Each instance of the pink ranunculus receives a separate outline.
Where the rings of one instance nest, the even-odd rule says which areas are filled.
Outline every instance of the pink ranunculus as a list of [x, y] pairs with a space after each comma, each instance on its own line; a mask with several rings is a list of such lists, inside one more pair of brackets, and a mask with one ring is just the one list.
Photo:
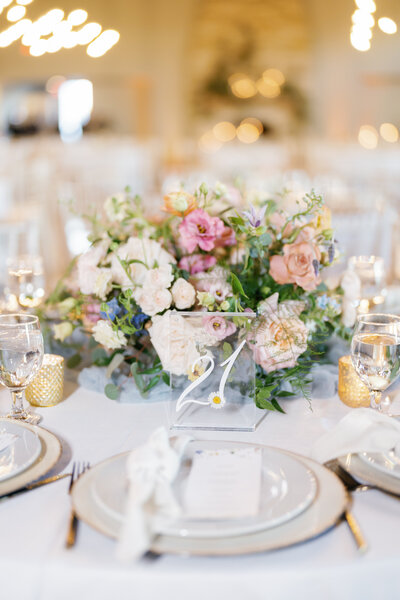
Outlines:
[[321, 257], [321, 253], [317, 246], [309, 242], [300, 242], [293, 244], [286, 244], [283, 248], [283, 256], [277, 255], [273, 256], [270, 261], [270, 274], [278, 284], [295, 283], [307, 291], [313, 291], [321, 281], [319, 274], [319, 265]]
[[222, 340], [233, 334], [237, 329], [234, 323], [230, 321], [226, 318], [221, 316], [216, 315], [216, 316], [209, 315], [203, 317], [203, 325], [206, 332], [214, 336], [219, 340]]
[[217, 217], [212, 217], [202, 209], [196, 209], [185, 217], [179, 227], [182, 246], [191, 254], [198, 246], [203, 250], [208, 252], [214, 249], [216, 241], [224, 232], [224, 224], [222, 220]]
[[262, 303], [262, 311], [256, 327], [250, 334], [248, 340], [249, 345], [252, 350], [254, 359], [267, 373], [284, 368], [290, 368], [296, 365], [298, 357], [307, 349], [308, 330], [304, 323], [299, 319], [298, 315], [304, 307], [301, 302], [286, 301], [278, 304], [278, 293], [275, 293]]
[[201, 272], [205, 271], [215, 265], [217, 261], [216, 257], [209, 255], [194, 254], [189, 256], [184, 256], [179, 262], [179, 268], [188, 271], [192, 275]]
[[236, 238], [235, 233], [233, 229], [227, 226], [224, 226], [224, 229], [222, 233], [218, 238], [215, 243], [215, 247], [234, 246], [236, 245]]

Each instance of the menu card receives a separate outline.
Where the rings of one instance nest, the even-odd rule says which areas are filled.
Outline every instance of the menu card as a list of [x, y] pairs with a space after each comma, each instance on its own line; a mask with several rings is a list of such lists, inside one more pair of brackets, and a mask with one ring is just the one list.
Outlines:
[[249, 517], [257, 515], [260, 501], [261, 475], [262, 458], [261, 449], [255, 448], [239, 448], [241, 449], [227, 450], [197, 451], [194, 456], [191, 469], [183, 499], [183, 506], [186, 517], [204, 519], [227, 519]]

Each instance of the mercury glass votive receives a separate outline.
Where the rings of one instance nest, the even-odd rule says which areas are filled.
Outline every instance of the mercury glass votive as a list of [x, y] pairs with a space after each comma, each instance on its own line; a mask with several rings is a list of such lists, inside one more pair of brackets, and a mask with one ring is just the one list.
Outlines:
[[36, 376], [29, 386], [25, 389], [25, 396], [28, 402], [32, 405], [42, 407], [54, 406], [63, 400], [64, 369], [64, 359], [62, 356], [50, 354], [44, 354], [43, 360], [41, 368]]
[[342, 357], [339, 359], [338, 390], [338, 394], [341, 401], [345, 404], [351, 407], [370, 407], [370, 393], [368, 389], [361, 380], [355, 370], [352, 363], [351, 356], [347, 355]]

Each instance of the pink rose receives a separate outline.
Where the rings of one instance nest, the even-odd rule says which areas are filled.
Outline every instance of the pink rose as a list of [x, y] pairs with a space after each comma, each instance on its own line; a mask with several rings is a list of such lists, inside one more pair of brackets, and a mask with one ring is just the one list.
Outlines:
[[222, 235], [225, 227], [223, 221], [217, 217], [212, 217], [202, 209], [196, 209], [184, 218], [179, 228], [182, 246], [191, 254], [198, 246], [207, 252], [215, 248], [216, 239]]
[[214, 336], [219, 340], [222, 340], [233, 334], [237, 329], [234, 323], [230, 321], [226, 318], [221, 316], [213, 316], [203, 316], [203, 325], [206, 332]]
[[297, 359], [307, 348], [308, 331], [304, 323], [299, 319], [298, 315], [304, 307], [301, 302], [288, 301], [278, 304], [278, 294], [276, 293], [262, 303], [262, 313], [256, 328], [251, 333], [248, 340], [249, 345], [252, 350], [254, 360], [268, 373], [279, 369], [290, 368], [296, 365]]
[[273, 256], [270, 261], [270, 274], [278, 284], [295, 283], [307, 291], [313, 291], [321, 281], [319, 274], [319, 263], [321, 258], [321, 254], [317, 246], [309, 242], [300, 242], [293, 244], [286, 244], [283, 248], [283, 256], [277, 255]]
[[214, 256], [208, 255], [194, 254], [192, 255], [183, 257], [179, 262], [179, 268], [188, 271], [191, 275], [201, 272], [205, 271], [212, 267], [216, 264], [217, 260]]
[[216, 248], [217, 247], [232, 246], [236, 245], [236, 240], [235, 233], [232, 228], [226, 226], [225, 225], [222, 233], [218, 238], [215, 243]]

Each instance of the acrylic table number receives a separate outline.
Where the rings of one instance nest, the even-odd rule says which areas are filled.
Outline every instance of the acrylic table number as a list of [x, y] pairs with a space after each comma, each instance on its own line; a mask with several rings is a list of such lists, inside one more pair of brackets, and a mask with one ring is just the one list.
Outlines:
[[168, 404], [170, 426], [174, 429], [192, 429], [242, 431], [254, 431], [261, 412], [256, 407], [254, 402], [255, 386], [255, 365], [252, 355], [251, 345], [248, 340], [256, 313], [192, 312], [171, 312], [168, 335], [171, 400]]

